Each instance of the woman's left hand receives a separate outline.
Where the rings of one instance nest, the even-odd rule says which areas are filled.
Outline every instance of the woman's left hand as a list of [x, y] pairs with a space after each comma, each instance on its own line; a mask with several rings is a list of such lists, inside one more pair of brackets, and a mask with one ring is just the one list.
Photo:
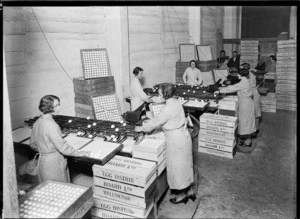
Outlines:
[[140, 126], [136, 126], [135, 129], [136, 132], [142, 132], [142, 127]]

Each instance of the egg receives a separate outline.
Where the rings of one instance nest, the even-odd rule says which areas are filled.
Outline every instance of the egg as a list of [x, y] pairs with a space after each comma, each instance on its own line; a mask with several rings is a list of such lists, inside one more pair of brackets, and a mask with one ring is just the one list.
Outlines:
[[94, 121], [93, 126], [96, 126], [96, 123]]
[[68, 120], [69, 123], [73, 123], [72, 122], [71, 118], [70, 120]]
[[88, 120], [91, 118], [88, 116], [87, 119]]

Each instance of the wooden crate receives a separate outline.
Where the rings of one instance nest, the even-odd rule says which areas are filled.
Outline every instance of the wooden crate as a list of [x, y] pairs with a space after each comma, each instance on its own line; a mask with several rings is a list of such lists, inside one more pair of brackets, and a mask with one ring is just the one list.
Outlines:
[[107, 77], [103, 77], [94, 79], [90, 79], [86, 80], [82, 77], [74, 78], [73, 77], [74, 89], [75, 94], [88, 95], [102, 95], [115, 93], [115, 85], [114, 78], [113, 76], [109, 76]]
[[83, 104], [77, 103], [75, 103], [75, 111], [76, 117], [80, 117], [85, 118], [89, 116], [91, 119], [95, 119], [95, 114], [92, 106], [90, 105]]
[[180, 61], [183, 62], [188, 62], [192, 60], [196, 60], [195, 49], [195, 44], [179, 44]]

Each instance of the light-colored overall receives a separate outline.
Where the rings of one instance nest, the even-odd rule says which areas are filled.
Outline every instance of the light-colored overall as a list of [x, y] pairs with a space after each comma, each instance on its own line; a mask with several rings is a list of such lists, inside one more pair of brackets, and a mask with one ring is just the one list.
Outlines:
[[256, 131], [255, 124], [254, 107], [254, 103], [252, 99], [253, 91], [252, 93], [252, 88], [250, 82], [246, 77], [242, 77], [240, 82], [236, 84], [232, 85], [231, 85], [220, 90], [221, 93], [230, 93], [237, 92], [238, 100], [238, 122], [239, 120], [238, 129], [238, 134], [241, 135], [247, 135], [251, 134]]
[[143, 90], [143, 89], [139, 80], [137, 77], [134, 77], [131, 82], [131, 111], [133, 111], [143, 104], [144, 101], [149, 98]]
[[196, 68], [192, 69], [191, 67], [188, 67], [185, 71], [183, 75], [183, 79], [184, 83], [187, 83], [189, 85], [201, 85], [201, 84], [203, 80], [203, 78], [200, 70]]
[[249, 74], [250, 78], [249, 79], [252, 89], [253, 95], [254, 108], [255, 118], [261, 117], [260, 99], [260, 94], [258, 92], [256, 85], [256, 77], [251, 71]]
[[149, 132], [157, 127], [162, 126], [163, 130], [165, 134], [167, 155], [167, 178], [170, 189], [174, 189], [181, 190], [186, 188], [191, 185], [194, 181], [193, 171], [193, 167], [192, 144], [191, 137], [186, 127], [186, 120], [183, 108], [179, 101], [173, 98], [171, 98], [166, 101], [166, 105], [159, 114], [155, 117], [149, 120], [141, 127], [144, 132]]
[[69, 172], [67, 165], [67, 160], [63, 155], [69, 155], [76, 156], [77, 154], [73, 147], [69, 145], [62, 137], [61, 130], [57, 123], [53, 119], [51, 114], [44, 114], [36, 121], [33, 127], [31, 136], [30, 141], [30, 147], [36, 150], [40, 153], [38, 164], [38, 178], [40, 183], [44, 181], [49, 179], [58, 181], [63, 182], [70, 182]]

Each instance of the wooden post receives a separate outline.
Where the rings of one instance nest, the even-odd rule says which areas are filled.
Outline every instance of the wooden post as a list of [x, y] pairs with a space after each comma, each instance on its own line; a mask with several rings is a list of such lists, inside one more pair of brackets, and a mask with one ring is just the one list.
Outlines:
[[3, 172], [3, 208], [4, 206], [3, 213], [3, 218], [19, 218], [19, 213], [17, 187], [16, 172], [15, 161], [15, 157], [13, 145], [12, 135], [11, 120], [9, 103], [7, 83], [6, 69], [5, 60], [5, 53], [3, 49], [3, 109], [3, 157], [4, 161]]

